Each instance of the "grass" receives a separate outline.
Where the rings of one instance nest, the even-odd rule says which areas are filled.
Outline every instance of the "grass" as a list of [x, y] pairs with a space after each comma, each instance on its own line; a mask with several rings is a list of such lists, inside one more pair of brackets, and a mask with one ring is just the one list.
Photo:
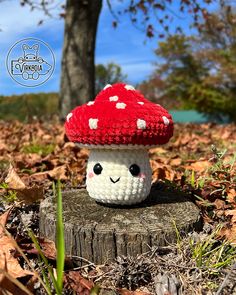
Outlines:
[[[197, 239], [193, 236], [190, 236], [189, 240], [187, 237], [187, 248], [190, 248], [192, 258], [195, 262], [197, 268], [200, 268], [209, 272], [209, 274], [217, 274], [219, 269], [231, 265], [235, 261], [236, 257], [236, 248], [230, 244], [227, 240], [220, 241], [218, 237], [219, 237], [219, 233], [223, 226], [219, 225], [208, 235], [203, 235], [200, 237], [199, 235]], [[173, 226], [175, 230], [177, 241], [177, 247], [180, 252], [186, 248], [186, 239], [182, 238], [174, 220], [173, 221]]]
[[16, 191], [12, 190], [9, 190], [8, 185], [7, 183], [3, 182], [4, 183], [0, 183], [0, 189], [4, 189], [6, 192], [5, 194], [1, 195], [1, 197], [7, 204], [14, 203], [17, 199], [17, 195]]
[[57, 217], [56, 232], [56, 236], [57, 256], [57, 280], [59, 291], [62, 292], [63, 286], [63, 277], [64, 265], [65, 251], [64, 232], [63, 218], [62, 214], [63, 210], [62, 205], [62, 199], [61, 186], [59, 181], [58, 180], [57, 187]]
[[38, 154], [44, 157], [50, 154], [54, 151], [55, 147], [55, 145], [53, 144], [43, 145], [39, 143], [35, 142], [32, 142], [31, 144], [24, 146], [21, 150], [22, 152], [27, 154], [32, 153]]
[[210, 235], [206, 235], [202, 240], [195, 241], [194, 238], [190, 238], [189, 243], [192, 253], [192, 257], [195, 262], [197, 267], [202, 268], [211, 274], [218, 274], [218, 272], [221, 268], [229, 266], [235, 261], [236, 257], [236, 248], [229, 243], [229, 242], [225, 240], [223, 241], [219, 241], [218, 236], [219, 232], [222, 227], [218, 226]]
[[[183, 264], [183, 267], [197, 273], [201, 273], [202, 281], [202, 286], [204, 290], [205, 286], [208, 290], [216, 291], [219, 290], [219, 286], [222, 279], [222, 275], [226, 269], [230, 269], [234, 266], [236, 258], [236, 247], [230, 244], [230, 242], [226, 240], [219, 239], [219, 235], [222, 225], [219, 225], [210, 232], [212, 233], [204, 233], [206, 232], [197, 233], [195, 232], [184, 238], [180, 233], [174, 221], [173, 222], [173, 226], [175, 230], [177, 240], [176, 245], [171, 245], [171, 247], [176, 249], [178, 254], [175, 255], [182, 258], [178, 260]], [[167, 264], [171, 261], [171, 257], [167, 257]], [[186, 275], [191, 277], [190, 272], [186, 274]], [[200, 294], [199, 291], [194, 290], [197, 292], [195, 294]], [[183, 276], [181, 278], [185, 280]]]
[[61, 186], [59, 180], [56, 187], [53, 183], [53, 192], [57, 199], [57, 215], [56, 230], [57, 228], [56, 235], [56, 247], [57, 251], [56, 264], [57, 265], [56, 270], [56, 276], [54, 275], [52, 266], [49, 263], [42, 251], [36, 237], [35, 236], [32, 231], [28, 231], [29, 235], [38, 251], [39, 255], [39, 260], [42, 265], [41, 269], [42, 271], [42, 278], [45, 283], [45, 290], [48, 295], [54, 294], [51, 289], [51, 281], [57, 295], [63, 295], [63, 276], [64, 268], [65, 252], [64, 235], [64, 231], [62, 211], [62, 199]]
[[[193, 170], [185, 170], [184, 172], [184, 176], [186, 180], [187, 183], [191, 185], [192, 188], [197, 189], [202, 189], [208, 181], [220, 181], [222, 180], [235, 182], [236, 180], [236, 176], [232, 178], [230, 175], [236, 161], [236, 153], [233, 154], [231, 158], [227, 161], [224, 160], [224, 156], [225, 157], [227, 153], [227, 149], [225, 149], [221, 151], [218, 150], [214, 144], [211, 148], [213, 153], [212, 161], [212, 165], [208, 168], [206, 170], [202, 176], [197, 177], [197, 173]], [[222, 195], [224, 192], [223, 187], [218, 190], [222, 190]], [[224, 174], [225, 179], [222, 179], [222, 174]], [[213, 191], [212, 194], [217, 191]]]

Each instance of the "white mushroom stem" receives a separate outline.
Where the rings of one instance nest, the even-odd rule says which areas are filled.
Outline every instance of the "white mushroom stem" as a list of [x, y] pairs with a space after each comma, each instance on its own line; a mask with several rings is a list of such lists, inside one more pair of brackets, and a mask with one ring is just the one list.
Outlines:
[[118, 150], [110, 149], [92, 149], [89, 157], [87, 169], [87, 177], [86, 182], [89, 195], [98, 202], [114, 204], [128, 205], [142, 202], [148, 195], [151, 188], [151, 176], [152, 174], [149, 160], [147, 150], [143, 149], [126, 150], [116, 149]]

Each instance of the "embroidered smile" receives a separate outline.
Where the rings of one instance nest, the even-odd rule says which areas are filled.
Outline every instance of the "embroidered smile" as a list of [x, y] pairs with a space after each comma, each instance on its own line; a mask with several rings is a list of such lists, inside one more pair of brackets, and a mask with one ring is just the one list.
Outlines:
[[114, 180], [110, 177], [111, 182], [114, 183], [118, 182], [120, 179], [120, 177], [115, 180]]

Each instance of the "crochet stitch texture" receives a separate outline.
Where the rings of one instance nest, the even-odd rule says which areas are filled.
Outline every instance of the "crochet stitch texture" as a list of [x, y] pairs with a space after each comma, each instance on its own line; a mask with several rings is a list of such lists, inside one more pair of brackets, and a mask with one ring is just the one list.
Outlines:
[[167, 143], [173, 134], [173, 123], [171, 115], [165, 109], [159, 105], [148, 101], [139, 91], [135, 90], [132, 86], [121, 83], [111, 85], [107, 85], [97, 96], [95, 100], [81, 106], [77, 107], [68, 114], [65, 126], [67, 136], [72, 141], [82, 145], [93, 146], [119, 145], [123, 146], [132, 145], [146, 146], [148, 147]]
[[112, 85], [107, 84], [94, 100], [76, 108], [69, 113], [65, 125], [66, 133], [69, 139], [77, 143], [82, 147], [86, 147], [90, 149], [90, 155], [88, 161], [86, 180], [87, 189], [90, 197], [101, 203], [124, 205], [129, 205], [139, 203], [146, 199], [150, 192], [151, 187], [152, 173], [147, 152], [148, 148], [168, 142], [173, 133], [173, 123], [171, 115], [161, 106], [147, 100], [139, 91], [135, 90], [133, 86], [120, 83]]
[[[125, 150], [121, 149], [116, 151], [111, 150], [93, 149], [90, 153], [87, 170], [86, 184], [89, 195], [98, 202], [110, 204], [128, 205], [140, 203], [148, 196], [151, 188], [151, 181], [150, 181], [152, 173], [149, 162], [148, 153], [144, 150]], [[130, 173], [129, 169], [134, 163], [140, 167], [140, 175], [134, 176]], [[94, 175], [93, 168], [98, 162], [102, 168], [102, 172], [98, 175]]]

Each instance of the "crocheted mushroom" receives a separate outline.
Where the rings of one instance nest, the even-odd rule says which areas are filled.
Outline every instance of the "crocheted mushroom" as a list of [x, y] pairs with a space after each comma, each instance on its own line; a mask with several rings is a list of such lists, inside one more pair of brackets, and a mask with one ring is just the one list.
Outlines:
[[139, 92], [135, 90], [133, 86], [120, 83], [112, 85], [108, 84], [97, 96], [94, 100], [76, 108], [67, 115], [67, 119], [65, 124], [66, 134], [71, 141], [78, 143], [82, 147], [90, 148], [90, 154], [88, 162], [86, 184], [89, 195], [98, 202], [113, 204], [129, 205], [141, 202], [148, 196], [151, 188], [151, 170], [148, 155], [148, 149], [157, 145], [167, 143], [173, 134], [173, 122], [171, 116], [164, 108], [159, 105], [149, 101]]

